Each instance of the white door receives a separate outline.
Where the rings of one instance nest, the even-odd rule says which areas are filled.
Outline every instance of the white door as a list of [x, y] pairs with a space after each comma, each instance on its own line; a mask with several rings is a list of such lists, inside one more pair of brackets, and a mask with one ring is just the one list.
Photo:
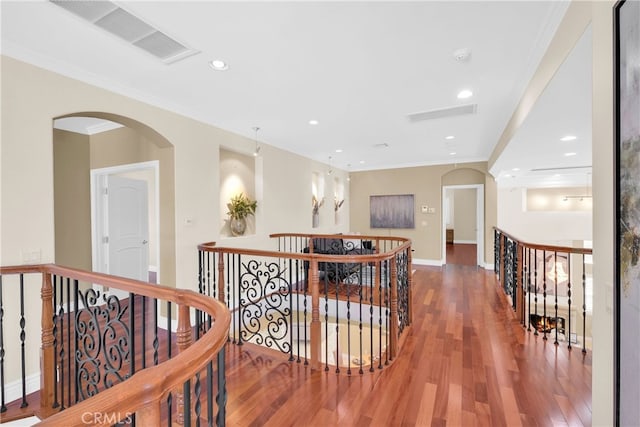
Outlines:
[[[144, 281], [148, 281], [149, 253], [148, 239], [149, 239], [147, 182], [140, 180], [120, 177], [115, 175], [106, 176], [107, 197], [107, 214], [108, 274]], [[116, 292], [112, 289], [109, 294], [114, 294], [121, 298], [129, 296], [123, 292]]]

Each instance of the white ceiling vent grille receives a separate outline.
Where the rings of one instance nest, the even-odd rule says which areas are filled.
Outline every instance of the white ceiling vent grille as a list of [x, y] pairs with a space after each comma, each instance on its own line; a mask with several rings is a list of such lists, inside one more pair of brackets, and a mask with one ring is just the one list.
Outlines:
[[475, 114], [477, 111], [477, 104], [468, 104], [457, 106], [437, 109], [421, 112], [412, 113], [407, 115], [408, 121], [415, 122], [436, 119], [467, 114]]
[[186, 46], [113, 3], [109, 1], [85, 1], [49, 0], [53, 3], [137, 47], [152, 55], [166, 64], [173, 63], [199, 52]]

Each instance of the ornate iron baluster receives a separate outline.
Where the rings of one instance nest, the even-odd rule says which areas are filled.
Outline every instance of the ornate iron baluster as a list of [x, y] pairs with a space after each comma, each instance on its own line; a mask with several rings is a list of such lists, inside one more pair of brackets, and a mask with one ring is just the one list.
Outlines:
[[527, 291], [528, 301], [527, 308], [526, 312], [528, 313], [527, 329], [530, 333], [531, 329], [531, 285], [532, 287], [531, 280], [531, 248], [526, 248], [527, 254], [526, 258], [528, 267], [527, 269], [528, 273], [527, 278]]
[[22, 392], [22, 402], [20, 406], [22, 408], [27, 407], [28, 403], [26, 397], [26, 349], [25, 345], [26, 337], [25, 327], [26, 325], [26, 321], [24, 313], [24, 274], [19, 274], [20, 280], [20, 322], [19, 320], [20, 328], [21, 354]]
[[154, 351], [153, 352], [153, 360], [154, 366], [159, 364], [159, 350], [158, 327], [158, 300], [155, 298], [153, 298], [153, 328], [154, 334], [152, 346]]
[[[183, 423], [180, 423], [186, 426], [191, 426], [191, 380], [187, 380], [183, 386]], [[180, 403], [178, 399], [178, 412], [179, 410]]]
[[[142, 296], [142, 328], [141, 349], [141, 353], [142, 369], [146, 368], [146, 355], [147, 341], [146, 337], [147, 331], [147, 306], [146, 302], [147, 300], [147, 296]], [[130, 330], [135, 331], [133, 328]]]
[[223, 347], [219, 352], [217, 356], [217, 381], [218, 393], [216, 398], [216, 402], [218, 407], [218, 413], [216, 419], [217, 426], [224, 426], [226, 418], [226, 410], [227, 394], [225, 372], [225, 348]]
[[558, 285], [557, 262], [557, 251], [554, 251], [554, 297], [555, 329], [555, 339], [554, 344], [558, 346], [558, 328], [559, 324], [558, 313]]
[[[534, 296], [535, 312], [535, 318], [537, 323], [538, 321], [538, 285], [538, 260], [537, 249], [534, 249], [534, 259], [535, 257], [534, 274], [535, 292]], [[537, 324], [535, 325], [534, 326], [534, 335], [538, 335], [538, 324]]]
[[200, 399], [201, 395], [201, 387], [200, 374], [199, 371], [196, 375], [196, 380], [194, 386], [194, 392], [195, 398], [194, 409], [196, 421], [196, 426], [200, 427], [201, 405]]
[[546, 250], [543, 250], [544, 269], [542, 274], [543, 282], [543, 340], [547, 340], [547, 321], [546, 302], [546, 298], [547, 294], [546, 292], [547, 288], [546, 277], [547, 279], [546, 268]]
[[[72, 405], [71, 393], [72, 391], [72, 383], [76, 383], [72, 378], [71, 360], [74, 354], [74, 349], [71, 344], [71, 331], [72, 327], [71, 320], [72, 319], [71, 312], [71, 279], [66, 277], [67, 310], [67, 368], [68, 372], [67, 395], [67, 400], [68, 406]], [[74, 307], [74, 310], [77, 310], [77, 303]], [[78, 372], [77, 368], [74, 372]]]
[[582, 304], [583, 312], [583, 345], [582, 352], [586, 354], [586, 269], [585, 256], [583, 253], [582, 258], [582, 290], [583, 306]]
[[567, 287], [568, 305], [568, 327], [565, 331], [565, 336], [568, 342], [568, 349], [570, 350], [572, 349], [571, 342], [571, 301], [572, 294], [571, 289], [571, 279], [572, 275], [571, 262], [572, 254], [568, 252], [568, 271], [569, 271]]
[[[207, 364], [206, 386], [207, 390], [207, 422], [210, 427], [213, 422], [213, 365], [211, 359]], [[220, 351], [224, 351], [224, 348]]]

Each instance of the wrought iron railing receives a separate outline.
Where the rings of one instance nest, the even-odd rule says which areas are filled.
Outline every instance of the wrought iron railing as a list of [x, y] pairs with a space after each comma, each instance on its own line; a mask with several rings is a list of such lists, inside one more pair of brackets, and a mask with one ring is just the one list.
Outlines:
[[592, 294], [591, 249], [561, 246], [535, 244], [524, 242], [495, 227], [494, 230], [495, 271], [499, 282], [510, 300], [517, 317], [521, 324], [536, 335], [542, 334], [544, 341], [551, 337], [556, 345], [565, 341], [569, 349], [578, 344], [585, 353], [591, 346], [591, 318]]
[[[398, 238], [339, 235], [278, 234], [270, 236], [277, 240], [277, 251], [268, 251], [219, 247], [212, 243], [199, 245], [199, 264], [200, 292], [224, 302], [232, 313], [229, 342], [239, 345], [249, 342], [275, 349], [283, 353], [289, 361], [349, 374], [381, 369], [397, 355], [399, 344], [411, 322], [411, 253], [410, 240]], [[208, 318], [196, 319], [199, 330], [207, 330]]]
[[[43, 420], [40, 425], [109, 425], [132, 422], [141, 425], [158, 425], [176, 422], [186, 425], [205, 423], [224, 425], [226, 396], [224, 346], [228, 333], [230, 313], [222, 304], [192, 291], [165, 287], [132, 280], [53, 265], [0, 267], [0, 373], [2, 422], [37, 414]], [[41, 372], [36, 373], [39, 405], [32, 405], [37, 396], [29, 394], [27, 370], [29, 353], [33, 354], [35, 341], [41, 346], [40, 359]], [[190, 318], [205, 312], [210, 320], [209, 333], [194, 334]], [[41, 335], [29, 337], [31, 320], [41, 318]], [[22, 373], [7, 379], [7, 370], [19, 367]], [[33, 311], [39, 298], [38, 312]], [[8, 340], [8, 331], [14, 339]]]

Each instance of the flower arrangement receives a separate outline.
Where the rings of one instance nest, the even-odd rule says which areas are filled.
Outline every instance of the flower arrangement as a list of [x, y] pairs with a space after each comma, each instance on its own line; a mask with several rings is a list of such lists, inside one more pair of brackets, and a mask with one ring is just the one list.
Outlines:
[[227, 205], [229, 211], [227, 213], [231, 219], [243, 219], [250, 215], [254, 215], [257, 207], [257, 201], [249, 199], [247, 196], [240, 192], [238, 195], [232, 197], [231, 201]]
[[343, 204], [344, 202], [344, 199], [340, 200], [336, 197], [334, 199], [334, 210], [336, 213]]

